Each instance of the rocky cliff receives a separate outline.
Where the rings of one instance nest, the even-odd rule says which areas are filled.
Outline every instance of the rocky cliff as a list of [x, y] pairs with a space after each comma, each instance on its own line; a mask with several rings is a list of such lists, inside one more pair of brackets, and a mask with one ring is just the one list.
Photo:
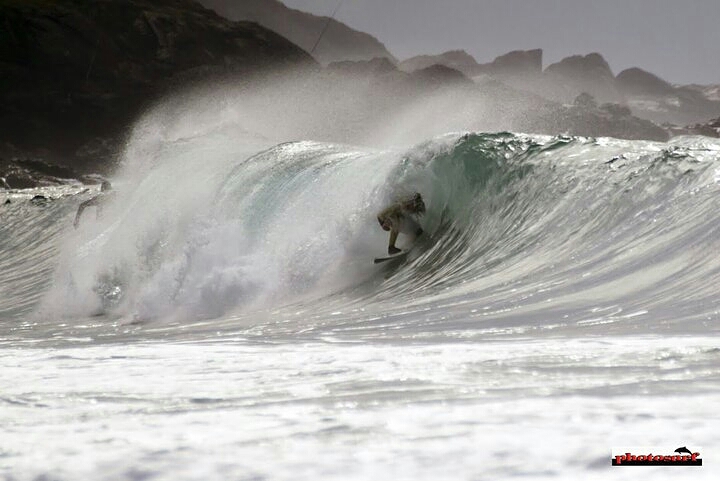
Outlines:
[[[243, 20], [256, 22], [278, 33], [310, 53], [317, 43], [313, 56], [323, 64], [341, 61], [369, 60], [378, 57], [386, 58], [396, 64], [396, 60], [380, 41], [366, 33], [355, 30], [336, 20], [314, 15], [287, 7], [278, 0], [198, 0], [205, 6], [214, 10], [219, 14], [232, 20]], [[318, 39], [324, 30], [322, 40], [318, 43]]]
[[671, 95], [675, 92], [675, 88], [668, 82], [651, 73], [638, 68], [630, 68], [619, 73], [617, 77], [617, 82], [620, 89], [627, 95], [653, 95], [658, 96]]
[[479, 64], [474, 57], [463, 50], [455, 50], [436, 55], [426, 55], [416, 56], [405, 60], [398, 65], [400, 69], [407, 72], [412, 72], [435, 65], [442, 65], [459, 71], [471, 78], [480, 75], [489, 75], [501, 79], [509, 79], [520, 76], [525, 78], [539, 75], [542, 71], [542, 49], [537, 49], [526, 51], [513, 51], [498, 57], [494, 61], [484, 64]]
[[[390, 62], [377, 60], [366, 62], [347, 62], [331, 64], [326, 72], [356, 80], [361, 79], [366, 94], [358, 96], [375, 118], [364, 118], [356, 124], [355, 132], [367, 126], [375, 126], [378, 118], [391, 118], [396, 113], [409, 109], [418, 125], [425, 123], [442, 131], [463, 130], [494, 131], [505, 130], [556, 135], [561, 134], [598, 137], [609, 136], [626, 139], [668, 140], [668, 132], [652, 122], [634, 116], [628, 107], [613, 103], [598, 104], [590, 94], [581, 95], [578, 101], [566, 104], [549, 100], [526, 90], [516, 89], [492, 76], [479, 77], [475, 83], [457, 70], [438, 64], [409, 73], [398, 70]], [[342, 79], [335, 78], [328, 81], [325, 88], [329, 91], [343, 83]], [[350, 109], [356, 114], [364, 109]]]
[[[307, 52], [257, 23], [231, 21], [191, 0], [63, 0], [0, 0], [0, 175], [19, 185], [37, 169], [37, 182], [68, 177], [68, 171], [48, 173], [34, 160], [41, 158], [73, 168], [72, 179], [91, 171], [107, 171], [113, 154], [123, 142], [123, 133], [148, 104], [170, 90], [200, 79], [219, 78], [241, 81], [275, 66], [313, 66], [314, 75], [306, 78], [303, 86], [330, 105], [345, 105], [341, 116], [351, 142], [359, 131], [393, 130], [379, 121], [399, 112], [432, 135], [442, 130], [511, 130], [544, 133], [662, 140], [681, 133], [717, 133], [717, 122], [701, 123], [720, 115], [720, 103], [707, 97], [717, 91], [700, 86], [676, 87], [641, 69], [630, 69], [615, 77], [606, 61], [598, 54], [569, 57], [542, 70], [542, 50], [514, 51], [481, 65], [463, 50], [435, 56], [419, 57], [403, 63], [400, 70], [388, 56], [368, 61], [342, 61], [321, 70]], [[289, 10], [274, 0], [236, 2], [257, 8], [258, 13]], [[667, 118], [675, 125], [698, 124], [683, 129], [668, 125], [665, 131], [646, 119], [660, 122]], [[328, 118], [331, 130], [338, 130], [337, 118]], [[355, 100], [348, 102], [348, 91]]]
[[560, 61], [547, 67], [543, 74], [544, 93], [553, 99], [565, 102], [584, 92], [590, 94], [602, 102], [621, 102], [623, 98], [617, 86], [615, 77], [607, 61], [598, 53], [592, 53], [584, 56], [578, 55], [565, 58]]
[[312, 59], [302, 50], [277, 34], [251, 22], [232, 22], [190, 0], [65, 0], [61, 2], [46, 0], [0, 0], [0, 101], [3, 107], [0, 113], [0, 157], [22, 152], [37, 155], [84, 170], [102, 169], [107, 157], [117, 145], [122, 133], [148, 102], [169, 89], [195, 78], [213, 75], [243, 75], [273, 66], [312, 64]]
[[[720, 88], [716, 86], [675, 86], [655, 75], [639, 68], [631, 68], [614, 75], [607, 61], [598, 53], [568, 57], [543, 69], [542, 60], [543, 52], [539, 49], [524, 51], [515, 51], [498, 57], [490, 63], [478, 64], [472, 56], [463, 51], [455, 51], [433, 56], [417, 56], [402, 62], [399, 66], [406, 71], [413, 71], [434, 64], [444, 65], [461, 71], [471, 78], [478, 78], [483, 75], [491, 77], [515, 89], [530, 92], [555, 102], [570, 105], [579, 94], [586, 93], [601, 103], [614, 103], [628, 106], [635, 116], [661, 124], [669, 123], [675, 125], [701, 124], [720, 115]], [[591, 123], [600, 125], [604, 116], [599, 115]]]

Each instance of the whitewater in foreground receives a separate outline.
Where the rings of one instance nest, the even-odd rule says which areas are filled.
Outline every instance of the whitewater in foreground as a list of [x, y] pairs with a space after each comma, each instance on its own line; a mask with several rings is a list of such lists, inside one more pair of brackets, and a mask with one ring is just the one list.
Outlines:
[[[276, 142], [228, 130], [226, 125], [205, 125], [181, 136], [151, 128], [150, 122], [128, 144], [123, 169], [113, 181], [118, 193], [97, 219], [89, 208], [79, 229], [71, 228], [77, 204], [95, 193], [76, 186], [0, 193], [0, 238], [0, 425], [0, 476], [7, 480], [384, 479], [410, 480], [549, 479], [714, 479], [720, 436], [720, 347], [718, 341], [720, 142], [698, 136], [661, 143], [500, 133], [462, 132], [429, 137], [410, 146], [376, 148], [319, 141]], [[386, 252], [387, 234], [378, 227], [375, 214], [398, 196], [421, 191], [429, 209], [422, 222], [427, 233], [405, 261], [376, 266], [371, 259]], [[680, 446], [702, 449], [704, 467], [611, 467], [611, 450], [650, 447], [671, 453]], [[43, 206], [28, 202], [38, 192], [52, 199]]]

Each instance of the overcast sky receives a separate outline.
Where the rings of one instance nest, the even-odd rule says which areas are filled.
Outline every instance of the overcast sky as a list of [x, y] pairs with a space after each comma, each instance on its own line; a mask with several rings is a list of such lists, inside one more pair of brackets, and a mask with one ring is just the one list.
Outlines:
[[[518, 49], [543, 48], [545, 66], [573, 54], [602, 53], [616, 74], [628, 67], [636, 66], [652, 72], [674, 83], [720, 83], [720, 0], [344, 0], [336, 18], [356, 29], [370, 33], [384, 43], [391, 53], [401, 60], [422, 53], [437, 53], [454, 49], [465, 49], [481, 63], [489, 62], [499, 55]], [[329, 16], [340, 0], [283, 0], [289, 7]]]

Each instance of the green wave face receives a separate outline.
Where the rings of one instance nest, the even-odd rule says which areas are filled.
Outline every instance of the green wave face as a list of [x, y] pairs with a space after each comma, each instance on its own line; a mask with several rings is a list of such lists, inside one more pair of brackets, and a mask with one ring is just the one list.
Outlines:
[[[677, 319], [695, 318], [716, 304], [708, 282], [720, 273], [720, 262], [706, 253], [715, 248], [720, 145], [703, 138], [687, 138], [668, 144], [604, 139], [473, 133], [446, 135], [408, 149], [378, 150], [315, 142], [284, 143], [252, 155], [238, 155], [230, 145], [208, 136], [164, 146], [155, 153], [154, 164], [109, 210], [112, 216], [72, 233], [61, 225], [68, 220], [59, 216], [50, 230], [42, 213], [26, 212], [32, 221], [14, 225], [16, 238], [32, 237], [41, 228], [58, 248], [41, 252], [27, 251], [25, 262], [58, 266], [52, 277], [44, 268], [28, 283], [46, 287], [32, 298], [18, 291], [2, 301], [6, 311], [26, 314], [31, 307], [42, 320], [101, 314], [150, 322], [171, 318], [191, 323], [200, 319], [227, 319], [298, 308], [322, 314], [351, 308], [395, 312], [421, 306], [448, 305], [446, 320], [469, 319], [468, 311], [503, 305], [493, 323], [542, 323], [607, 305], [644, 312], [654, 309], [677, 314]], [[415, 246], [405, 262], [374, 266], [371, 259], [386, 252], [387, 233], [380, 229], [374, 216], [391, 202], [420, 191], [428, 208], [420, 220], [427, 234], [415, 243], [401, 235], [400, 247]], [[24, 262], [17, 243], [5, 243], [1, 258]], [[54, 207], [71, 216], [74, 201], [64, 198]]]

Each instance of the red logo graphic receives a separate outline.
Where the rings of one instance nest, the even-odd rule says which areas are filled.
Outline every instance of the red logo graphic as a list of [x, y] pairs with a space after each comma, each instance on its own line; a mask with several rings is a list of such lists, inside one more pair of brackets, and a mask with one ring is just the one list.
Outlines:
[[646, 450], [647, 454], [635, 454], [629, 451], [622, 454], [618, 454], [613, 450], [612, 466], [702, 466], [702, 461], [699, 451], [692, 451], [684, 446], [674, 450], [674, 454], [656, 454]]

